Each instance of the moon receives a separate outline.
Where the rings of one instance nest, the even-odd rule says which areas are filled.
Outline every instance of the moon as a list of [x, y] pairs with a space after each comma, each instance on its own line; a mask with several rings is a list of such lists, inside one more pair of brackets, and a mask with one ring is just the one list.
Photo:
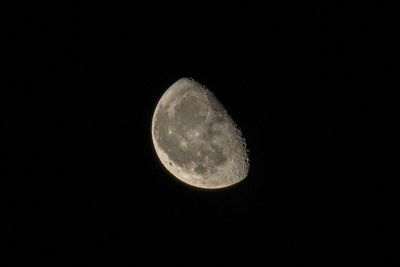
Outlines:
[[237, 183], [246, 178], [249, 170], [249, 162], [245, 140], [240, 131], [223, 106], [211, 91], [199, 83], [189, 78], [181, 78], [169, 87], [159, 100], [152, 118], [152, 140], [158, 157], [167, 170], [177, 178], [188, 185], [206, 189], [215, 189], [227, 187]]

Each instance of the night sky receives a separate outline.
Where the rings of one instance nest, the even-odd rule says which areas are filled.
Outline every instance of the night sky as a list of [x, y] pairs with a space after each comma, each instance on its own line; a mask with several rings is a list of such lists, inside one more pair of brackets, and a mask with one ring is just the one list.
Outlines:
[[[209, 265], [264, 266], [271, 264], [343, 264], [368, 263], [380, 249], [386, 253], [380, 263], [392, 263], [397, 260], [391, 254], [389, 224], [392, 214], [387, 205], [395, 195], [382, 179], [389, 173], [377, 166], [385, 140], [384, 122], [377, 113], [382, 105], [378, 92], [392, 69], [380, 46], [386, 41], [386, 27], [379, 18], [384, 7], [361, 6], [354, 8], [345, 5], [307, 6], [286, 3], [252, 6], [245, 4], [210, 5], [188, 4], [178, 9], [156, 3], [143, 6], [109, 5], [39, 6], [5, 10], [4, 34], [6, 45], [3, 57], [7, 70], [4, 77], [8, 97], [1, 97], [7, 106], [4, 122], [12, 149], [7, 152], [3, 169], [12, 185], [7, 204], [13, 210], [7, 218], [11, 237], [7, 246], [16, 252], [13, 262], [50, 262], [54, 266], [72, 266], [77, 263], [116, 266], [166, 266], [180, 262], [190, 266], [201, 261]], [[209, 191], [187, 186], [168, 173], [157, 157], [151, 139], [151, 119], [158, 100], [169, 86], [181, 77], [190, 77], [208, 87], [222, 103], [241, 130], [246, 140], [250, 158], [250, 173], [243, 182], [226, 189]]]

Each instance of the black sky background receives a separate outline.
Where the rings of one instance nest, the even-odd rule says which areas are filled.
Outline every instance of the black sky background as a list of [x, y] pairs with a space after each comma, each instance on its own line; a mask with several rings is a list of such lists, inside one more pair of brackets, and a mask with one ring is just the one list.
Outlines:
[[[119, 265], [165, 264], [171, 260], [192, 259], [186, 263], [223, 261], [235, 263], [239, 266], [278, 264], [322, 261], [329, 263], [364, 263], [378, 257], [376, 251], [384, 251], [382, 262], [394, 262], [388, 228], [391, 221], [388, 205], [394, 195], [381, 179], [389, 174], [376, 166], [381, 157], [378, 152], [384, 145], [383, 121], [377, 113], [382, 103], [378, 91], [391, 67], [383, 55], [382, 46], [386, 41], [386, 28], [379, 18], [383, 10], [382, 6], [360, 6], [355, 9], [337, 4], [310, 7], [283, 3], [279, 5], [190, 5], [172, 10], [154, 3], [154, 7], [84, 5], [36, 8], [35, 12], [6, 10], [3, 34], [7, 45], [2, 58], [7, 65], [6, 87], [12, 98], [3, 97], [3, 101], [12, 107], [5, 110], [5, 128], [10, 131], [11, 150], [7, 154], [4, 169], [12, 184], [12, 195], [7, 203], [13, 211], [8, 217], [11, 236], [8, 247], [18, 252], [13, 261], [50, 262], [57, 266], [69, 266], [73, 263]], [[180, 77], [192, 77], [212, 90], [241, 129], [246, 139], [250, 157], [250, 173], [245, 181], [230, 188], [213, 191], [200, 190], [184, 185], [166, 171], [155, 154], [151, 138], [151, 120], [157, 101], [168, 87]]]

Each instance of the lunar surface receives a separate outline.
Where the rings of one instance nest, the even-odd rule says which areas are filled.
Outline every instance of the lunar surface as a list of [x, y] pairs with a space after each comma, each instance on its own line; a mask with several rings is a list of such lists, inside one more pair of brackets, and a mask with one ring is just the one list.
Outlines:
[[212, 92], [192, 79], [182, 78], [169, 87], [159, 100], [152, 119], [152, 137], [156, 152], [160, 160], [169, 172], [185, 183], [197, 187], [211, 189], [223, 188], [237, 183], [246, 178], [249, 170], [249, 163], [245, 141], [236, 125]]

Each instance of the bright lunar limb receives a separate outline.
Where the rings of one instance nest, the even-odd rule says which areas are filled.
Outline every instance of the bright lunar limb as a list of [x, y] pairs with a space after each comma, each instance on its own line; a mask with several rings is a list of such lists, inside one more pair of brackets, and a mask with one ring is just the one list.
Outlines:
[[156, 153], [166, 169], [183, 182], [196, 187], [211, 189], [223, 188], [237, 183], [246, 178], [249, 170], [249, 163], [245, 141], [236, 125], [212, 92], [200, 84], [191, 79], [181, 78], [169, 87], [159, 100], [152, 119], [152, 137]]

